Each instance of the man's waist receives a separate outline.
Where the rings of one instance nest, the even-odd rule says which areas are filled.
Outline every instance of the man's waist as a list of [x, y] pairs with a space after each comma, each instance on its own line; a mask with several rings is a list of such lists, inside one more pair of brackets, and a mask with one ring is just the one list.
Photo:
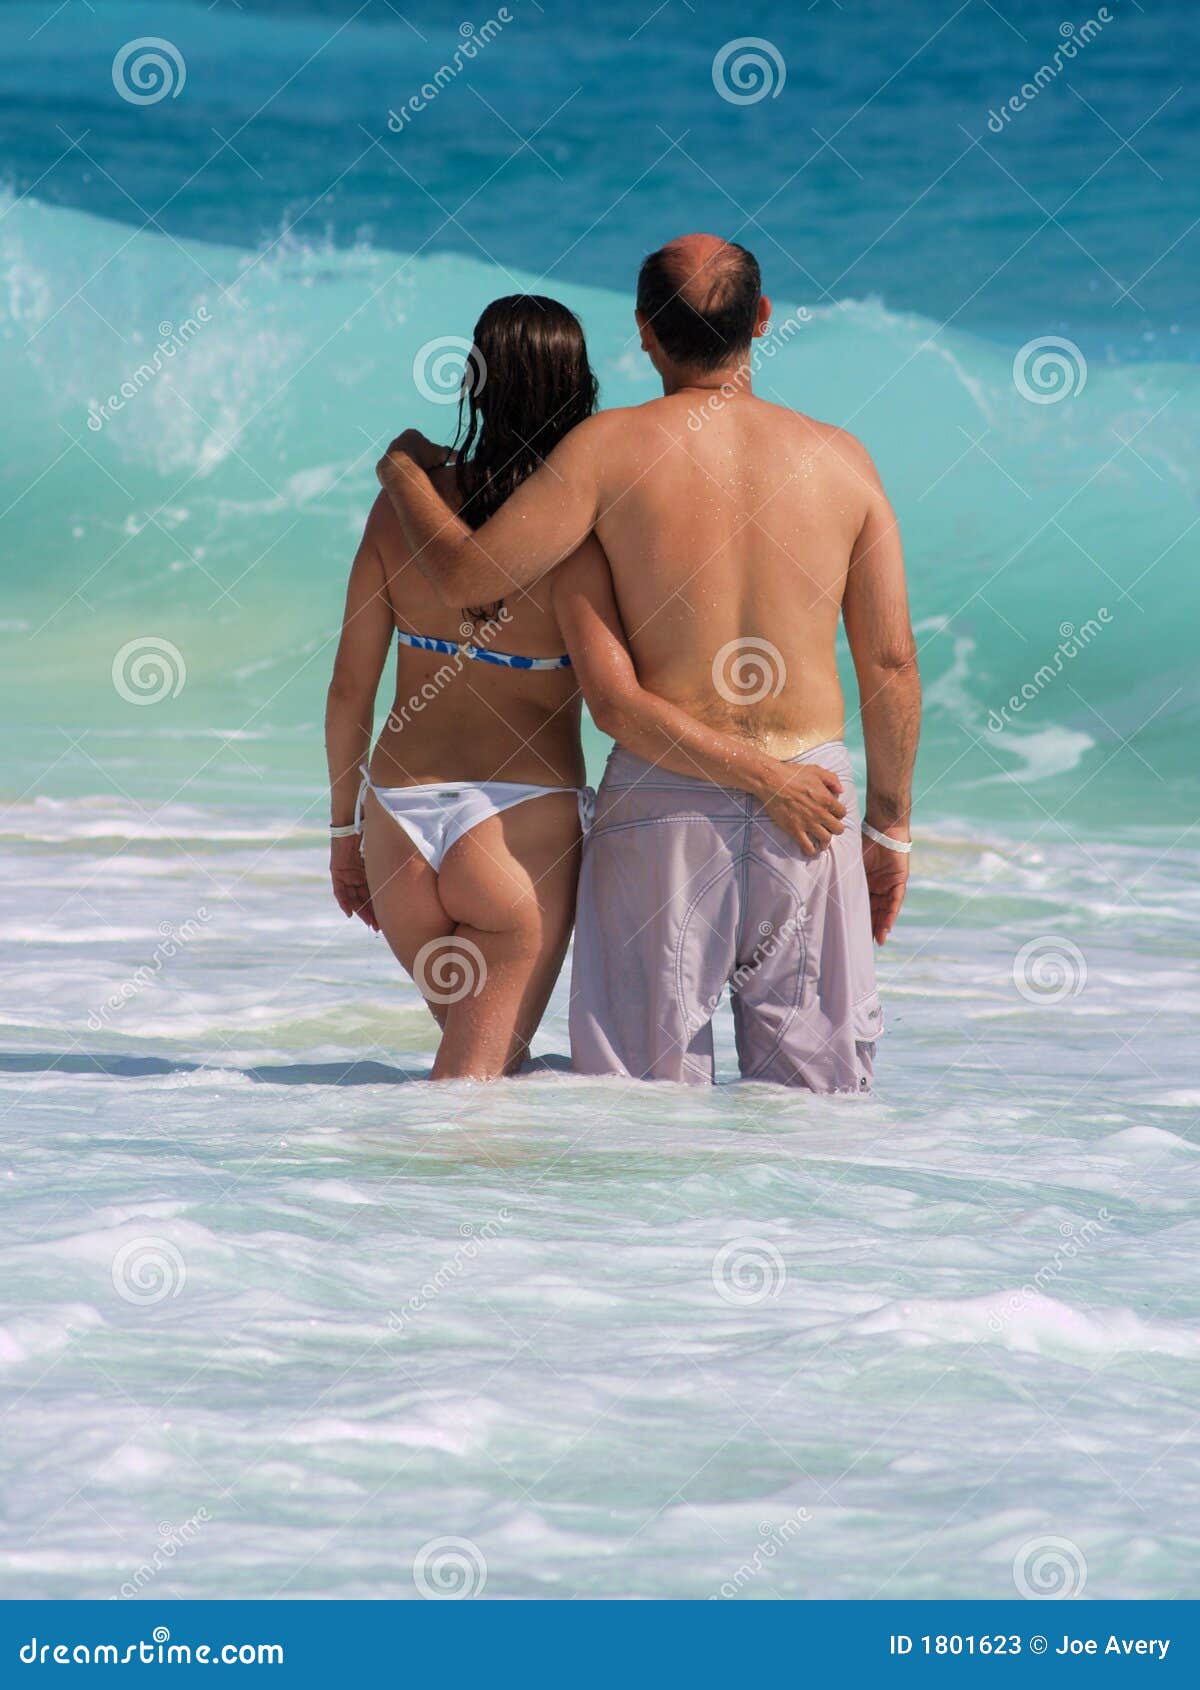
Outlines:
[[[601, 791], [613, 793], [633, 786], [649, 791], [659, 789], [676, 793], [721, 794], [734, 801], [739, 808], [744, 807], [750, 795], [740, 788], [722, 786], [699, 775], [684, 775], [648, 761], [618, 745], [614, 746], [607, 763]], [[829, 740], [803, 749], [790, 757], [778, 759], [781, 767], [807, 763], [818, 764], [834, 773], [848, 785], [853, 783], [853, 774], [846, 746], [841, 740]]]

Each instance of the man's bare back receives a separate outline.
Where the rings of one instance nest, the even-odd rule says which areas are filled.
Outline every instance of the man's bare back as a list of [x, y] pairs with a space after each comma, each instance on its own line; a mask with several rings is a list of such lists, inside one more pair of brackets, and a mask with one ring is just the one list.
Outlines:
[[608, 557], [621, 616], [642, 684], [718, 728], [747, 737], [780, 760], [843, 735], [844, 707], [835, 658], [835, 637], [852, 553], [877, 485], [864, 450], [845, 433], [742, 392], [713, 406], [713, 393], [693, 387], [638, 407], [603, 414], [591, 432], [601, 489], [596, 532]]

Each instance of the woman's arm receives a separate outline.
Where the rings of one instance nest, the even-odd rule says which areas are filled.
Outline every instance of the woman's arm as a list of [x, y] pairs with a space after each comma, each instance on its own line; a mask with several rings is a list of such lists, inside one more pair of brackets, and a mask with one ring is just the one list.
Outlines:
[[[390, 646], [394, 624], [378, 542], [387, 504], [381, 494], [370, 512], [350, 573], [342, 630], [326, 704], [325, 733], [331, 792], [331, 823], [339, 827], [353, 822], [360, 779], [359, 768], [369, 756], [377, 689]], [[331, 840], [330, 868], [335, 898], [347, 917], [359, 915], [369, 927], [379, 930], [370, 899], [357, 836]]]
[[598, 541], [591, 537], [552, 576], [552, 603], [585, 700], [597, 727], [638, 756], [681, 774], [748, 791], [762, 802], [772, 820], [810, 852], [827, 846], [833, 834], [843, 832], [844, 807], [837, 799], [841, 789], [838, 777], [814, 764], [784, 764], [733, 736], [708, 727], [686, 711], [640, 686], [620, 619], [607, 560]]

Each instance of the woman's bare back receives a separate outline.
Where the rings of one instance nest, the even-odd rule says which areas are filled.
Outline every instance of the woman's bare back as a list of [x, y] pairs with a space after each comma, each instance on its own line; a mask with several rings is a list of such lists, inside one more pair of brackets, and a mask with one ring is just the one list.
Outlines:
[[[516, 669], [456, 655], [413, 649], [396, 642], [396, 695], [372, 757], [371, 775], [378, 785], [396, 786], [438, 781], [509, 781], [551, 786], [581, 784], [585, 775], [580, 740], [580, 700], [572, 670], [536, 671]], [[540, 658], [560, 656], [565, 646], [550, 607], [550, 583], [515, 590], [497, 606], [454, 607], [446, 604], [431, 587], [413, 560], [387, 498], [381, 496], [373, 513], [388, 595], [398, 630], [498, 652]], [[433, 471], [435, 485], [448, 502], [458, 503], [454, 470]]]

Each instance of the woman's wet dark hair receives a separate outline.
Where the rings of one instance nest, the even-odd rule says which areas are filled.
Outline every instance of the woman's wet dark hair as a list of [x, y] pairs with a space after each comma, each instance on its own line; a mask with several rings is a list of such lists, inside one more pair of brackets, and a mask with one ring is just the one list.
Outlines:
[[[588, 360], [585, 338], [578, 318], [560, 302], [546, 296], [510, 295], [489, 303], [475, 326], [473, 346], [465, 369], [459, 412], [457, 478], [463, 520], [474, 529], [480, 527], [551, 452], [561, 439], [597, 407], [598, 385]], [[468, 610], [470, 616], [496, 615], [503, 600], [496, 605]]]

